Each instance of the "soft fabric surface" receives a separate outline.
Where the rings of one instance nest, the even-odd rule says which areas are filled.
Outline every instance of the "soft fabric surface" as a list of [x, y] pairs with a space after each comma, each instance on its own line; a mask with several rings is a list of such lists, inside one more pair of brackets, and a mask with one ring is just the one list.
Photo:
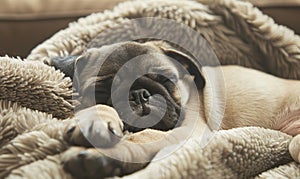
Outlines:
[[[63, 171], [60, 161], [64, 151], [71, 149], [65, 141], [64, 135], [69, 126], [75, 122], [72, 117], [72, 88], [71, 80], [58, 71], [41, 63], [51, 57], [81, 54], [86, 48], [88, 43], [99, 34], [98, 39], [103, 38], [103, 45], [108, 38], [112, 38], [115, 30], [130, 34], [125, 28], [130, 26], [129, 18], [154, 16], [174, 19], [176, 14], [176, 20], [189, 26], [203, 35], [212, 47], [222, 64], [238, 64], [257, 69], [285, 78], [300, 79], [299, 63], [300, 55], [300, 39], [291, 30], [276, 24], [269, 17], [264, 15], [249, 3], [235, 0], [199, 0], [199, 2], [191, 1], [163, 1], [149, 0], [129, 2], [121, 4], [111, 11], [91, 15], [71, 24], [69, 28], [62, 30], [33, 50], [25, 61], [13, 58], [5, 57], [0, 58], [0, 117], [1, 121], [0, 144], [0, 177], [41, 178], [70, 178], [71, 176]], [[200, 139], [190, 139], [183, 148], [164, 160], [151, 163], [143, 170], [127, 177], [170, 178], [177, 178], [181, 177], [194, 178], [208, 177], [215, 178], [239, 178], [243, 177], [272, 178], [277, 177], [298, 178], [300, 171], [300, 165], [293, 162], [288, 150], [288, 146], [291, 140], [290, 136], [277, 131], [253, 127], [247, 127], [218, 132], [206, 148], [201, 149], [198, 144]], [[115, 29], [119, 23], [125, 23], [122, 29]], [[59, 119], [69, 118], [64, 120]]]

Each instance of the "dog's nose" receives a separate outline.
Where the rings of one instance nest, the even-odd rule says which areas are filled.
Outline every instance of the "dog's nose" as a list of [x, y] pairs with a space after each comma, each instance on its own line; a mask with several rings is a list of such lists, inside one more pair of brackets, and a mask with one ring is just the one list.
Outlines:
[[144, 89], [138, 89], [140, 90], [135, 90], [130, 92], [130, 98], [129, 96], [130, 101], [135, 101], [137, 105], [138, 104], [142, 104], [148, 102], [149, 100], [150, 95], [151, 95], [148, 90]]

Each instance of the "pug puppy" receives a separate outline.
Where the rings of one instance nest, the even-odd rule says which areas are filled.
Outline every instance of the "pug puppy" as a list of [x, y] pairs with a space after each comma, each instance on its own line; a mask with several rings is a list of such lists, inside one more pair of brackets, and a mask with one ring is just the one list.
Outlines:
[[[113, 106], [111, 97], [113, 96], [116, 102], [114, 106], [120, 117], [124, 123], [124, 129], [134, 133], [146, 128], [129, 125], [130, 122], [142, 126], [147, 123], [149, 128], [165, 131], [169, 130], [180, 124], [184, 115], [180, 115], [182, 106], [185, 106], [189, 97], [189, 85], [187, 83], [196, 79], [198, 88], [204, 87], [204, 81], [199, 72], [199, 68], [189, 60], [184, 60], [189, 57], [177, 51], [169, 49], [161, 49], [151, 43], [141, 44], [133, 42], [116, 44], [99, 48], [89, 49], [86, 53], [78, 57], [72, 56], [65, 58], [53, 58], [49, 64], [60, 70], [73, 79], [75, 89], [79, 94], [79, 98], [80, 104], [77, 109], [84, 109], [97, 104], [104, 104], [109, 106]], [[163, 116], [160, 109], [163, 103], [161, 98], [154, 96], [158, 94], [166, 100], [166, 111]], [[147, 116], [150, 112], [154, 113], [153, 119], [148, 118], [142, 122], [142, 116]], [[139, 78], [131, 80], [135, 83], [129, 84], [130, 74], [133, 78], [140, 74], [142, 74]], [[153, 125], [148, 122], [161, 115], [161, 121], [152, 121]], [[126, 105], [128, 100], [132, 110], [127, 109], [122, 111]], [[125, 74], [117, 74], [121, 67], [125, 68]], [[129, 89], [128, 98], [122, 98], [125, 94], [127, 89]], [[125, 64], [135, 58], [134, 64]], [[183, 72], [192, 71], [196, 73], [192, 75]], [[113, 90], [112, 84], [115, 79], [115, 87]], [[167, 55], [162, 55], [162, 50]], [[173, 57], [173, 61], [169, 59]], [[135, 67], [130, 69], [133, 65]]]
[[[203, 136], [205, 130], [215, 130], [219, 129], [218, 122], [215, 123], [214, 116], [222, 117], [221, 129], [227, 129], [245, 126], [258, 126], [278, 130], [294, 136], [300, 133], [299, 120], [298, 116], [299, 112], [300, 82], [298, 81], [281, 79], [255, 70], [237, 66], [203, 67], [192, 57], [160, 42], [139, 43], [135, 42], [124, 42], [98, 48], [90, 49], [80, 57], [69, 57], [65, 59], [57, 58], [47, 63], [60, 69], [73, 79], [75, 88], [79, 95], [78, 99], [81, 103], [78, 118], [80, 122], [85, 121], [81, 130], [82, 126], [75, 126], [68, 131], [67, 140], [72, 144], [89, 147], [90, 143], [86, 141], [87, 136], [92, 136], [93, 140], [100, 141], [97, 146], [103, 149], [95, 149], [73, 148], [64, 154], [65, 169], [78, 178], [95, 177], [121, 176], [135, 171], [145, 166], [147, 162], [136, 163], [131, 165], [123, 160], [127, 158], [143, 158], [143, 161], [150, 161], [158, 151], [168, 146], [179, 143], [185, 138], [181, 136], [199, 137]], [[142, 74], [131, 84], [123, 78], [131, 74]], [[156, 93], [160, 95], [166, 100], [166, 110], [163, 116], [161, 110], [162, 104], [161, 99], [156, 97]], [[134, 63], [134, 71], [139, 73], [134, 73], [126, 63], [135, 58], [141, 58]], [[125, 76], [119, 76], [118, 71], [125, 65]], [[135, 133], [124, 136], [119, 131], [129, 130]], [[125, 99], [129, 101], [130, 110], [122, 110], [127, 107]], [[119, 114], [112, 117], [103, 114], [115, 113], [115, 111]], [[154, 118], [145, 118], [152, 110]], [[104, 121], [105, 125], [95, 125], [96, 121]], [[90, 115], [92, 109], [96, 110], [95, 115]], [[161, 121], [155, 121], [158, 116], [162, 116]], [[214, 107], [217, 114], [210, 114]], [[112, 95], [116, 98], [116, 103], [112, 102]], [[105, 108], [96, 104], [106, 104]], [[99, 133], [98, 130], [112, 132]], [[196, 90], [192, 89], [193, 84], [196, 84]], [[211, 101], [221, 105], [214, 106]], [[117, 158], [106, 157], [110, 154]], [[139, 125], [144, 123], [154, 125]], [[131, 143], [135, 143], [139, 145], [132, 146]], [[225, 98], [226, 102], [219, 100]], [[125, 93], [128, 88], [130, 93]], [[225, 85], [221, 85], [222, 80]], [[212, 92], [214, 88], [218, 89]]]

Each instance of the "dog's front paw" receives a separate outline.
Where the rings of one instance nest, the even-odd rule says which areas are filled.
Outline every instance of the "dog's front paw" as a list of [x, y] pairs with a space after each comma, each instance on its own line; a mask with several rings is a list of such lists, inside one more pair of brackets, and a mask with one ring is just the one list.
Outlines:
[[289, 151], [292, 157], [296, 162], [300, 162], [300, 134], [298, 134], [298, 135], [294, 137], [289, 145]]
[[115, 176], [120, 176], [122, 172], [121, 173], [122, 168], [119, 161], [113, 159], [106, 156], [100, 152], [100, 149], [93, 148], [85, 149], [87, 148], [77, 147], [72, 147], [62, 154], [62, 163], [64, 170], [72, 175], [73, 177], [78, 178], [103, 178]]
[[120, 141], [120, 140], [123, 135], [122, 131], [123, 129], [123, 124], [118, 115], [116, 111], [112, 108], [108, 106], [104, 105], [98, 105], [85, 109], [76, 113], [74, 118], [77, 122], [70, 126], [64, 135], [66, 141], [67, 141], [72, 145], [76, 145], [90, 147], [90, 146], [106, 148], [111, 147]]

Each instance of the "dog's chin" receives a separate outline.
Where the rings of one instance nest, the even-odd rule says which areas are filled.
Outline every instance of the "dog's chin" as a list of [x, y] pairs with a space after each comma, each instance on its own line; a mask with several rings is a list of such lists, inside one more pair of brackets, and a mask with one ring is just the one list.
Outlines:
[[[124, 123], [124, 129], [131, 132], [137, 132], [145, 129], [148, 128], [165, 131], [175, 128], [176, 126], [180, 124], [181, 120], [180, 119], [180, 107], [172, 105], [172, 103], [167, 101], [167, 107], [164, 111], [159, 104], [160, 103], [155, 103], [155, 105], [153, 105], [147, 104], [143, 106], [141, 105], [131, 105], [130, 109], [121, 106], [127, 105], [126, 104], [128, 103], [123, 103], [121, 102], [118, 104], [116, 109]], [[144, 112], [142, 111], [145, 110]]]

